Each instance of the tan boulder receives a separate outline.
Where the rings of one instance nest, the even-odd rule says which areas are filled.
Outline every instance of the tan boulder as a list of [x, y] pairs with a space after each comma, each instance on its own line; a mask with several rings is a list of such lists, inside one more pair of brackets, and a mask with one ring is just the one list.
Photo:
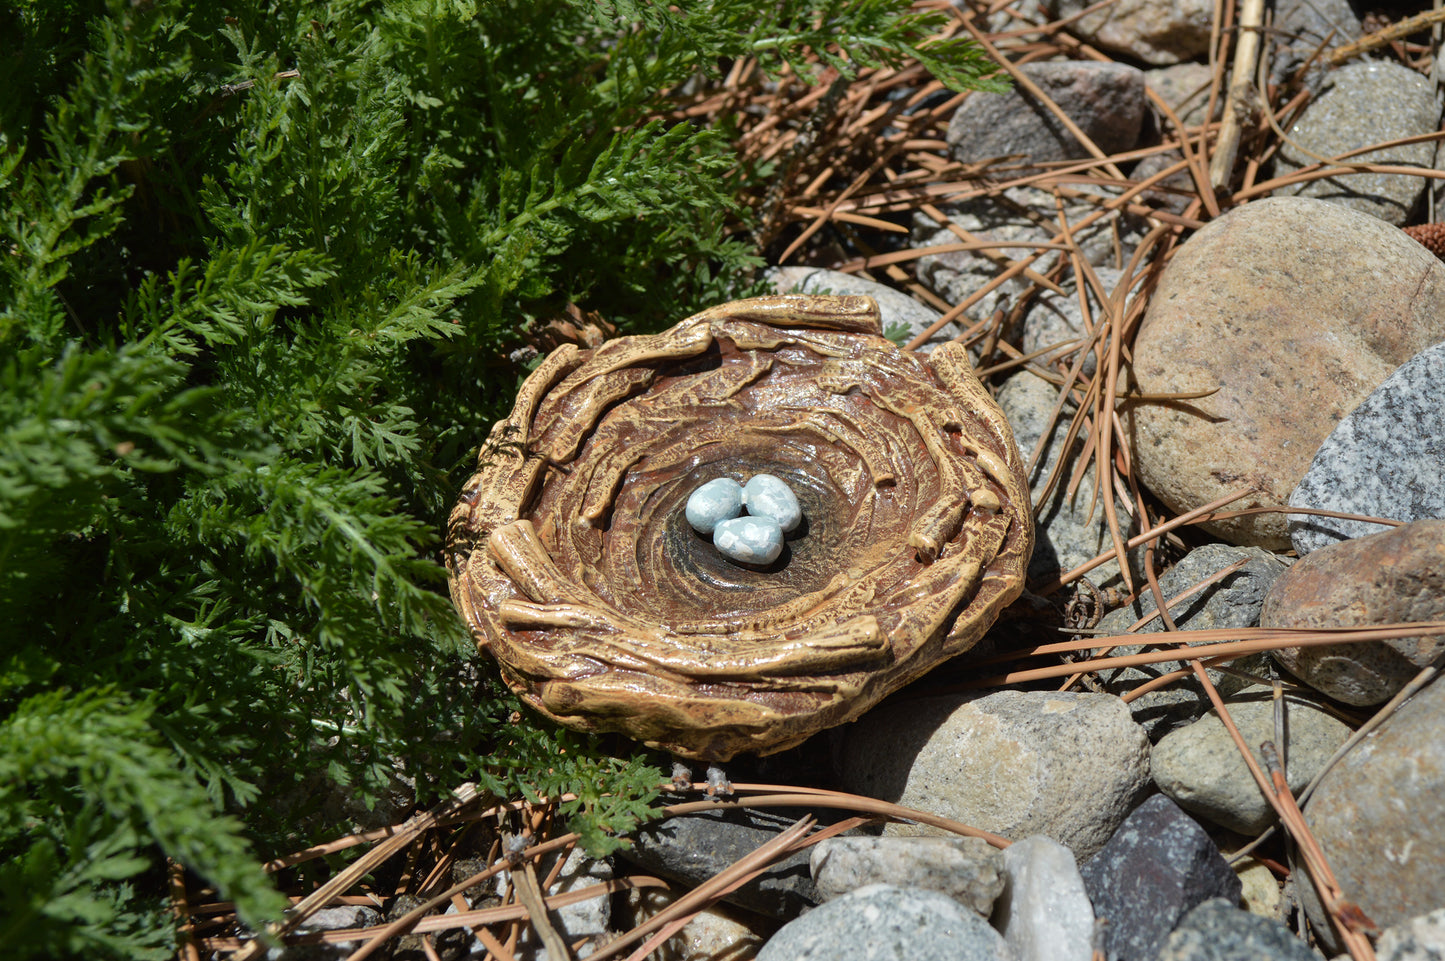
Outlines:
[[[1270, 198], [1240, 207], [1202, 228], [1177, 251], [1153, 297], [1134, 348], [1134, 379], [1145, 395], [1218, 390], [1196, 400], [1131, 404], [1125, 418], [1140, 479], [1173, 511], [1185, 512], [1248, 484], [1258, 491], [1233, 506], [1284, 506], [1329, 431], [1397, 367], [1422, 349], [1445, 339], [1445, 265], [1398, 228], [1336, 204], [1304, 198]], [[1289, 547], [1285, 514], [1265, 513], [1207, 524], [1205, 529], [1234, 543], [1280, 549]]]

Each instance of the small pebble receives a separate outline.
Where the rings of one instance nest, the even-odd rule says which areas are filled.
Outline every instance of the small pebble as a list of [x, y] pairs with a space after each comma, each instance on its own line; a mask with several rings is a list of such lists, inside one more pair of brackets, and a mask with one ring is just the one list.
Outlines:
[[802, 518], [801, 507], [797, 498], [785, 482], [775, 476], [767, 474], [759, 474], [752, 477], [743, 489], [743, 502], [751, 516], [772, 518], [784, 532], [790, 532], [798, 526]]
[[783, 531], [776, 521], [768, 517], [757, 517], [747, 516], [720, 521], [713, 531], [715, 547], [725, 556], [739, 562], [753, 564], [770, 564], [778, 558], [783, 548]]
[[719, 522], [737, 518], [741, 512], [743, 501], [743, 487], [733, 478], [720, 477], [703, 484], [689, 496], [685, 509], [685, 516], [692, 527], [702, 535], [712, 534]]

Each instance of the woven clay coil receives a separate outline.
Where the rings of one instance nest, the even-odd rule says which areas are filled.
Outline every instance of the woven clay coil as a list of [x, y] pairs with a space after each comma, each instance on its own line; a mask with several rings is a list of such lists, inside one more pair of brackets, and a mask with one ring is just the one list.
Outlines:
[[[877, 306], [867, 297], [781, 296], [740, 301], [705, 310], [659, 335], [621, 337], [591, 349], [560, 346], [526, 379], [510, 417], [496, 425], [450, 519], [447, 556], [453, 600], [482, 648], [497, 659], [506, 682], [533, 708], [571, 728], [622, 733], [687, 758], [722, 762], [741, 752], [770, 753], [796, 745], [818, 731], [853, 719], [889, 693], [974, 644], [1021, 589], [1033, 538], [1029, 496], [1018, 452], [1002, 414], [972, 373], [964, 348], [946, 343], [927, 357], [900, 350], [882, 336]], [[731, 563], [685, 521], [684, 506], [693, 489], [719, 476], [744, 480], [756, 473], [776, 474], [797, 493], [806, 517], [776, 562], [762, 570]]]

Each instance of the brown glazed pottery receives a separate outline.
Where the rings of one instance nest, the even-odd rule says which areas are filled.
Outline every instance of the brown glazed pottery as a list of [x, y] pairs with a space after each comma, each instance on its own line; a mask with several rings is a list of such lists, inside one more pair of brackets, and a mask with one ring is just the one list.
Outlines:
[[[958, 345], [944, 344], [926, 357], [899, 349], [882, 335], [878, 310], [871, 297], [773, 296], [725, 304], [701, 312], [659, 335], [620, 337], [590, 349], [561, 345], [525, 381], [511, 416], [495, 426], [449, 520], [447, 559], [454, 601], [480, 646], [497, 659], [504, 679], [530, 706], [570, 728], [619, 732], [691, 760], [724, 761], [739, 753], [773, 753], [859, 715], [891, 692], [974, 645], [1021, 588], [1034, 541], [1028, 490], [1010, 429]], [[685, 521], [684, 504], [698, 486], [719, 476], [745, 481], [758, 472], [783, 478], [803, 504], [804, 520], [773, 564], [756, 568], [730, 561]]]

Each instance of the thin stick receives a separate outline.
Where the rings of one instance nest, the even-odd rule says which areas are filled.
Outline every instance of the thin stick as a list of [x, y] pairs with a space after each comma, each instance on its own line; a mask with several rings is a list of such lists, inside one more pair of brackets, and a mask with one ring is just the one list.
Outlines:
[[1242, 128], [1243, 117], [1253, 104], [1252, 80], [1260, 48], [1260, 30], [1263, 24], [1264, 0], [1244, 0], [1240, 16], [1231, 81], [1224, 105], [1223, 124], [1210, 164], [1210, 186], [1217, 190], [1227, 185], [1235, 164]]

